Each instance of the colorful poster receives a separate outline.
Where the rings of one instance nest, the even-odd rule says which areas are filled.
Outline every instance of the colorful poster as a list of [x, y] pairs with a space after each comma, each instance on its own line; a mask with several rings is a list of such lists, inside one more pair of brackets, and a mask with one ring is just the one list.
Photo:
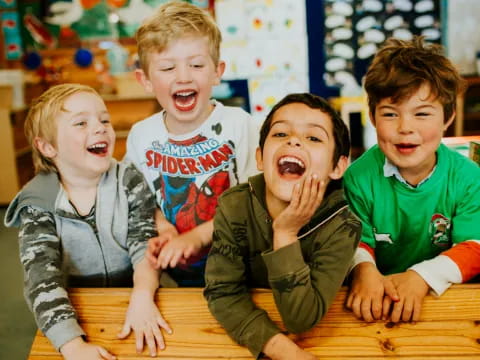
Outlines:
[[4, 48], [5, 56], [7, 60], [17, 60], [21, 58], [22, 54], [22, 44], [20, 32], [20, 27], [18, 13], [16, 12], [2, 12], [1, 15], [1, 23], [4, 41]]

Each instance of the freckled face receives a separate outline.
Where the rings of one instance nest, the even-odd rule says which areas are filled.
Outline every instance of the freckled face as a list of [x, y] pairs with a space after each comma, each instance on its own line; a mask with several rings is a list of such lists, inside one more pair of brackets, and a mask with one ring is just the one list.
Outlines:
[[397, 166], [402, 176], [410, 183], [415, 185], [425, 178], [432, 170], [436, 163], [436, 153], [444, 132], [452, 121], [454, 116], [445, 124], [443, 106], [438, 100], [432, 98], [429, 85], [423, 85], [411, 97], [400, 103], [392, 103], [390, 98], [384, 99], [376, 106], [374, 118], [377, 132], [378, 144], [385, 155], [393, 164]]
[[271, 200], [290, 202], [294, 185], [302, 181], [308, 176], [315, 174], [321, 179], [328, 181], [338, 176], [333, 175], [333, 160], [335, 145], [333, 134], [333, 125], [330, 116], [319, 109], [313, 109], [302, 103], [290, 103], [278, 109], [273, 116], [271, 126], [262, 151], [257, 150], [257, 166], [259, 170], [263, 171], [267, 187], [267, 204]]

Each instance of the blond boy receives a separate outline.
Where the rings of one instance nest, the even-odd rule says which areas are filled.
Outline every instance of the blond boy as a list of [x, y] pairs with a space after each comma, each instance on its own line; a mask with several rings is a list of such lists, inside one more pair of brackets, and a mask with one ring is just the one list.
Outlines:
[[218, 84], [225, 68], [224, 62], [220, 60], [219, 50], [221, 38], [219, 30], [211, 16], [193, 5], [183, 2], [170, 2], [160, 7], [139, 29], [136, 35], [141, 68], [136, 71], [137, 78], [147, 91], [154, 94], [163, 110], [134, 125], [127, 139], [127, 157], [142, 171], [151, 189], [155, 193], [158, 207], [157, 226], [160, 236], [150, 241], [148, 253], [151, 261], [157, 267], [166, 269], [179, 286], [203, 286], [205, 261], [212, 237], [212, 220], [219, 195], [232, 186], [244, 181], [255, 172], [254, 155], [258, 133], [256, 124], [246, 112], [238, 108], [227, 107], [211, 99], [212, 87]]
[[26, 135], [32, 147], [36, 175], [17, 195], [8, 208], [5, 218], [6, 226], [20, 226], [19, 238], [20, 256], [24, 268], [26, 300], [35, 317], [38, 326], [66, 359], [115, 359], [105, 348], [87, 341], [68, 296], [67, 287], [110, 287], [131, 286], [133, 281], [133, 289], [123, 329], [118, 336], [123, 339], [134, 329], [137, 352], [143, 351], [144, 338], [152, 355], [165, 346], [159, 327], [171, 331], [159, 312], [153, 300], [158, 284], [158, 274], [144, 257], [148, 239], [157, 234], [154, 224], [154, 200], [142, 176], [133, 164], [118, 163], [112, 158], [115, 136], [105, 104], [98, 94], [90, 87], [76, 84], [63, 84], [51, 88], [32, 103], [25, 125]]

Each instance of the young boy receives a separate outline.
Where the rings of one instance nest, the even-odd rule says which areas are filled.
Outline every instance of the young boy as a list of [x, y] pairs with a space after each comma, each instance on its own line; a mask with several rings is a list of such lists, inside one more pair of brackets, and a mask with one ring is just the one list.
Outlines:
[[153, 300], [158, 284], [158, 274], [144, 257], [147, 240], [156, 234], [154, 219], [155, 201], [142, 176], [133, 164], [118, 163], [112, 158], [115, 136], [104, 102], [91, 87], [75, 84], [63, 84], [51, 88], [32, 103], [25, 125], [26, 134], [32, 149], [36, 175], [17, 195], [8, 208], [5, 218], [5, 226], [19, 226], [20, 259], [24, 267], [26, 300], [35, 317], [38, 326], [66, 359], [116, 358], [102, 347], [86, 341], [84, 332], [77, 321], [75, 311], [68, 297], [67, 287], [110, 287], [129, 286], [134, 285], [124, 326], [118, 337], [125, 338], [134, 329], [138, 353], [142, 351], [144, 336], [151, 355], [165, 346], [159, 328], [171, 330], [160, 314]]
[[420, 36], [411, 41], [389, 40], [375, 57], [366, 75], [365, 86], [369, 101], [370, 116], [377, 131], [378, 143], [350, 166], [345, 175], [346, 196], [354, 212], [360, 217], [363, 227], [361, 243], [355, 255], [351, 288], [347, 303], [357, 317], [371, 321], [389, 316], [392, 321], [418, 321], [423, 299], [429, 290], [439, 296], [452, 284], [465, 282], [480, 272], [480, 169], [476, 164], [440, 143], [444, 132], [454, 120], [457, 94], [463, 89], [463, 81], [449, 60], [442, 55], [440, 46], [424, 44]]
[[279, 311], [287, 330], [296, 333], [306, 331], [315, 325], [326, 312], [341, 285], [349, 266], [361, 233], [360, 222], [349, 210], [341, 188], [341, 178], [347, 165], [350, 145], [348, 131], [343, 121], [322, 98], [309, 94], [290, 94], [275, 105], [262, 126], [256, 157], [258, 169], [264, 173], [249, 178], [249, 184], [243, 184], [225, 192], [220, 199], [215, 218], [213, 242], [207, 263], [205, 296], [211, 312], [234, 340], [245, 346], [258, 358], [263, 353], [273, 359], [310, 359], [315, 357], [301, 349], [274, 324], [265, 311], [256, 307], [249, 293], [251, 287], [271, 288]]
[[152, 264], [167, 270], [179, 286], [204, 286], [204, 267], [213, 232], [213, 219], [218, 196], [232, 186], [244, 181], [255, 172], [254, 153], [258, 136], [258, 127], [246, 112], [238, 108], [228, 107], [210, 99], [213, 86], [218, 84], [226, 66], [219, 58], [220, 32], [211, 16], [193, 5], [183, 2], [171, 2], [163, 5], [137, 31], [137, 41], [141, 69], [136, 71], [137, 78], [147, 91], [153, 93], [164, 110], [134, 125], [127, 139], [127, 157], [142, 171], [151, 189], [155, 193], [158, 207], [157, 226], [160, 237], [150, 241], [148, 253]]

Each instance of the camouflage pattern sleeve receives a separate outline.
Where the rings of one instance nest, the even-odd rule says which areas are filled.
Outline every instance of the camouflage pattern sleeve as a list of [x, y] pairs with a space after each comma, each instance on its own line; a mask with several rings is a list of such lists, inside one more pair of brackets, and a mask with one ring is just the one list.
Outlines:
[[64, 284], [64, 275], [61, 270], [62, 263], [61, 243], [56, 231], [55, 220], [51, 213], [30, 207], [24, 207], [20, 213], [21, 224], [19, 234], [20, 259], [24, 269], [24, 292], [27, 304], [33, 313], [38, 327], [47, 336], [54, 346], [58, 349], [64, 344], [76, 337], [85, 335], [77, 321], [75, 311], [69, 299]]
[[127, 246], [133, 267], [143, 258], [147, 245], [148, 239], [157, 236], [154, 216], [156, 205], [154, 197], [149, 188], [141, 172], [131, 163], [126, 169], [123, 180], [124, 191], [127, 195], [129, 209], [128, 218], [128, 229]]
[[257, 307], [252, 300], [247, 284], [245, 264], [249, 246], [234, 235], [238, 232], [231, 228], [220, 206], [216, 210], [214, 221], [214, 229], [212, 245], [207, 261], [205, 276], [206, 286], [204, 294], [208, 302], [208, 306], [212, 314], [232, 338], [241, 345], [246, 346], [257, 359], [260, 355], [265, 343], [280, 331], [264, 310]]
[[[323, 228], [317, 230], [316, 235], [310, 248], [311, 256], [308, 264], [304, 261], [300, 241], [284, 247], [275, 251], [266, 252], [262, 255], [268, 270], [270, 284], [277, 307], [287, 330], [294, 333], [300, 333], [308, 330], [317, 324], [325, 314], [343, 282], [359, 240], [361, 232], [361, 223], [348, 209], [344, 209]], [[330, 230], [331, 234], [325, 235]]]

